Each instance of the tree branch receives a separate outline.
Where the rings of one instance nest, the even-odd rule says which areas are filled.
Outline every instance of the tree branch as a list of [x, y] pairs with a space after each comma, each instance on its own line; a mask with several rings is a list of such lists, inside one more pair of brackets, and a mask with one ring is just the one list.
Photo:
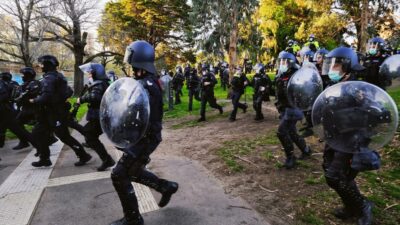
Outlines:
[[25, 64], [22, 62], [17, 61], [13, 61], [5, 59], [1, 59], [0, 57], [0, 62], [13, 63], [23, 65]]
[[3, 48], [0, 48], [0, 51], [6, 54], [16, 58], [23, 59], [22, 57], [18, 55]]
[[122, 54], [110, 51], [102, 51], [104, 52], [100, 52], [94, 55], [88, 57], [84, 62], [85, 63], [87, 63], [98, 57], [104, 57], [119, 56], [123, 56]]

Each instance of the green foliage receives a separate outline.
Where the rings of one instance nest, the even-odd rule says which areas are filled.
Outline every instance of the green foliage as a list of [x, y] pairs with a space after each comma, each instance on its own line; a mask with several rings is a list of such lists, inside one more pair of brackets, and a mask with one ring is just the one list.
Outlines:
[[135, 40], [145, 40], [156, 47], [161, 43], [168, 47], [157, 51], [157, 56], [171, 58], [169, 62], [176, 62], [177, 53], [183, 53], [182, 48], [187, 41], [182, 33], [190, 27], [188, 21], [190, 8], [185, 1], [167, 0], [118, 0], [116, 1], [110, 1], [106, 4], [102, 19], [98, 29], [99, 37], [99, 41], [105, 45], [110, 50], [123, 54], [129, 43]]

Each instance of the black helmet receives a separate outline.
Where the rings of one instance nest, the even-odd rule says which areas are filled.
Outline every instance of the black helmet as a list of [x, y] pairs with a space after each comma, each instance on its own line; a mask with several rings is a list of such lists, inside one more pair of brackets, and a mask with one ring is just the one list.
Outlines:
[[155, 58], [155, 54], [154, 47], [147, 42], [142, 40], [138, 40], [131, 43], [126, 49], [124, 60], [125, 63], [129, 63], [133, 68], [142, 69], [150, 73], [155, 74], [156, 74], [156, 69], [154, 65]]
[[56, 69], [59, 65], [59, 63], [56, 57], [52, 55], [43, 55], [38, 58], [38, 63], [42, 65], [41, 66], [44, 72], [53, 71], [57, 70]]
[[12, 74], [8, 72], [4, 72], [0, 73], [0, 79], [4, 81], [9, 82], [12, 80]]
[[290, 39], [287, 44], [288, 44], [289, 48], [290, 47], [294, 45], [294, 41], [291, 39]]
[[20, 68], [20, 72], [23, 76], [22, 75], [22, 80], [25, 82], [31, 80], [32, 80], [36, 77], [36, 73], [34, 69], [30, 67], [25, 67], [21, 69]]
[[210, 68], [208, 64], [204, 63], [201, 65], [202, 72], [203, 71], [209, 71]]
[[176, 65], [176, 72], [179, 73], [177, 72], [182, 73], [182, 67], [178, 65], [177, 67]]
[[92, 74], [93, 81], [94, 80], [107, 80], [108, 78], [106, 75], [105, 71], [104, 66], [98, 63], [89, 63], [79, 66], [79, 67], [83, 72]]
[[[338, 81], [340, 80], [338, 76], [342, 77], [345, 73], [349, 73], [353, 71], [360, 71], [364, 69], [364, 67], [359, 64], [358, 57], [355, 51], [350, 48], [346, 47], [339, 47], [329, 52], [325, 57], [325, 58], [322, 69], [322, 74], [320, 75], [329, 75], [333, 81]], [[333, 79], [329, 74], [334, 72], [333, 71], [343, 74], [335, 74], [335, 75], [337, 79]], [[341, 65], [340, 73], [336, 70], [338, 69], [333, 67], [336, 65]]]

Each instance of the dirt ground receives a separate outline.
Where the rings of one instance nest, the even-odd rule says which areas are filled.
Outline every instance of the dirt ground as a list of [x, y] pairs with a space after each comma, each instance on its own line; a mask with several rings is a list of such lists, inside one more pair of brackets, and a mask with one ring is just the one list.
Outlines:
[[[239, 196], [243, 198], [269, 222], [275, 225], [302, 224], [356, 224], [354, 220], [344, 222], [336, 219], [331, 213], [333, 208], [341, 205], [339, 199], [333, 191], [329, 189], [325, 182], [322, 171], [322, 153], [323, 145], [316, 136], [305, 139], [313, 151], [312, 157], [304, 161], [299, 160], [296, 168], [288, 171], [282, 166], [285, 159], [284, 153], [275, 135], [278, 125], [278, 114], [272, 102], [263, 103], [264, 121], [260, 122], [254, 121], [255, 112], [250, 107], [246, 115], [239, 110], [236, 122], [229, 122], [228, 117], [231, 110], [231, 104], [226, 104], [224, 115], [218, 115], [218, 111], [212, 111], [207, 113], [209, 121], [201, 123], [193, 122], [198, 119], [198, 112], [183, 118], [169, 120], [164, 123], [163, 141], [158, 150], [164, 154], [182, 155], [200, 162], [215, 176], [222, 182], [225, 192], [235, 196]], [[236, 171], [229, 167], [221, 155], [221, 149], [235, 148], [235, 145], [249, 149], [243, 154], [234, 154], [234, 161], [242, 168]], [[300, 156], [300, 151], [296, 149], [295, 154]], [[262, 139], [272, 139], [266, 142]], [[378, 222], [374, 224], [388, 224]], [[261, 137], [260, 141], [256, 137]]]
[[[240, 159], [241, 163], [245, 167], [244, 171], [236, 173], [229, 170], [226, 165], [217, 154], [216, 150], [222, 147], [224, 143], [245, 138], [253, 138], [260, 135], [273, 132], [277, 129], [278, 123], [278, 114], [272, 103], [264, 103], [264, 113], [265, 119], [261, 122], [254, 121], [254, 111], [250, 110], [245, 114], [239, 110], [236, 122], [229, 122], [227, 115], [223, 117], [213, 118], [212, 121], [201, 123], [195, 126], [185, 127], [183, 121], [190, 121], [198, 119], [198, 114], [194, 114], [183, 119], [177, 119], [168, 121], [164, 123], [163, 141], [158, 150], [166, 154], [183, 155], [192, 159], [199, 161], [207, 168], [218, 178], [222, 181], [226, 192], [236, 196], [238, 195], [246, 200], [272, 224], [276, 225], [285, 224], [294, 224], [294, 220], [295, 213], [292, 209], [291, 195], [297, 195], [298, 190], [304, 188], [300, 181], [301, 177], [298, 176], [296, 169], [289, 171], [283, 168], [277, 168], [276, 164], [272, 161], [266, 161], [258, 156], [257, 151], [272, 151], [275, 158], [276, 162], [283, 162], [284, 158], [280, 145], [274, 145], [268, 146], [268, 149], [257, 149], [255, 153]], [[231, 107], [225, 107], [226, 114], [230, 113]], [[216, 116], [217, 112], [214, 111], [207, 114]], [[319, 160], [313, 160], [310, 161], [319, 165]], [[320, 170], [315, 173], [321, 173]]]

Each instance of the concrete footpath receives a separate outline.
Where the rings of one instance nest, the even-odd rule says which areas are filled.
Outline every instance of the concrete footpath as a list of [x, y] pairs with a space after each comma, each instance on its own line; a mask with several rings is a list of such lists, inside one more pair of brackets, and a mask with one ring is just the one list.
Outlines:
[[[36, 159], [30, 150], [14, 151], [10, 150], [16, 142], [8, 142], [6, 147], [0, 150], [0, 155], [3, 159], [0, 163], [0, 225], [105, 225], [123, 216], [120, 204], [111, 182], [110, 171], [102, 172], [97, 172], [95, 168], [101, 163], [95, 152], [89, 149], [87, 151], [94, 157], [85, 167], [75, 167], [73, 164], [77, 159], [74, 153], [68, 146], [64, 146], [59, 142], [52, 146], [52, 160], [55, 165], [49, 168], [33, 168], [29, 164]], [[156, 192], [142, 185], [134, 184], [146, 225], [240, 225], [244, 224], [253, 225], [267, 225], [268, 223], [240, 198], [236, 198], [225, 194], [221, 184], [200, 164], [185, 157], [171, 156], [166, 156], [156, 151], [148, 168], [163, 178], [173, 180], [179, 183], [181, 189], [173, 196], [169, 205], [161, 209], [157, 205], [160, 195]], [[110, 154], [117, 160], [122, 153], [115, 149], [109, 141], [102, 137]], [[83, 141], [74, 131], [74, 136]]]

